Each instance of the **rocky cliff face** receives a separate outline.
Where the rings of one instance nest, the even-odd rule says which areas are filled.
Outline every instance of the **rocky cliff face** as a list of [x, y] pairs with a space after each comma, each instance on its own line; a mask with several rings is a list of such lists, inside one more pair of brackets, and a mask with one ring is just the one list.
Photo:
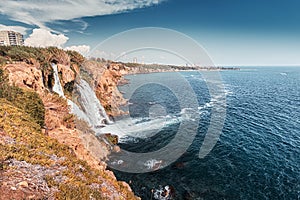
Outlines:
[[74, 71], [72, 70], [70, 66], [61, 64], [57, 64], [58, 69], [58, 73], [62, 74], [61, 75], [61, 80], [63, 88], [65, 85], [75, 81], [76, 75]]
[[[109, 199], [137, 199], [132, 192], [128, 184], [123, 182], [118, 182], [112, 172], [105, 170], [106, 167], [105, 160], [107, 156], [109, 147], [103, 142], [95, 137], [84, 122], [74, 123], [75, 118], [70, 113], [66, 100], [62, 99], [58, 95], [51, 92], [53, 84], [53, 73], [49, 67], [45, 67], [41, 62], [36, 59], [30, 59], [30, 62], [26, 61], [10, 62], [1, 67], [8, 75], [9, 83], [25, 89], [37, 92], [42, 100], [45, 107], [45, 125], [42, 130], [45, 135], [58, 140], [62, 144], [69, 146], [75, 154], [78, 159], [82, 159], [93, 169], [101, 171], [101, 180], [102, 184], [97, 186], [102, 195]], [[97, 94], [104, 106], [108, 110], [110, 114], [120, 114], [117, 106], [124, 102], [120, 93], [115, 89], [117, 84], [121, 77], [122, 73], [119, 68], [113, 68], [109, 69], [103, 66], [95, 71], [100, 73], [95, 75]], [[60, 51], [59, 55], [49, 55], [48, 60], [57, 64], [61, 83], [67, 96], [72, 94], [70, 92], [80, 71], [78, 65], [65, 53]], [[18, 184], [8, 179], [14, 179], [10, 172], [10, 177], [6, 177], [6, 187], [0, 186], [0, 191], [5, 191], [6, 197], [15, 192], [19, 188], [12, 184]], [[5, 143], [4, 136], [0, 138], [0, 143]], [[21, 192], [24, 198], [24, 194], [26, 198], [27, 193]], [[93, 183], [90, 180], [89, 184], [92, 188]], [[28, 167], [33, 167], [29, 163]], [[57, 190], [52, 192], [58, 192], [60, 188]], [[2, 135], [6, 135], [5, 134], [2, 130]], [[77, 127], [81, 124], [82, 127]]]
[[20, 63], [16, 64], [11, 64], [5, 65], [3, 69], [8, 71], [9, 79], [10, 84], [14, 84], [19, 87], [32, 89], [40, 94], [42, 94], [45, 89], [43, 82], [42, 72], [37, 68], [40, 66], [30, 65], [29, 65], [25, 63]]

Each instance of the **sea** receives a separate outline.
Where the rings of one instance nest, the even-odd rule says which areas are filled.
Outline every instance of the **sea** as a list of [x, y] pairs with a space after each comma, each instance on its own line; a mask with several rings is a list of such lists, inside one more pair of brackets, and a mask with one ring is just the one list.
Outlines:
[[[130, 83], [119, 88], [128, 100], [128, 105], [122, 109], [129, 111], [129, 115], [121, 117], [115, 119], [115, 124], [123, 124], [118, 126], [123, 131], [120, 135], [119, 147], [123, 150], [139, 154], [155, 152], [165, 147], [175, 139], [182, 123], [196, 125], [196, 129], [188, 128], [183, 130], [185, 137], [192, 138], [184, 152], [175, 152], [177, 157], [166, 164], [162, 158], [156, 158], [153, 154], [152, 161], [143, 163], [148, 172], [123, 170], [113, 165], [126, 166], [126, 161], [122, 160], [108, 164], [118, 179], [129, 183], [135, 194], [145, 200], [154, 199], [200, 199], [217, 200], [221, 199], [236, 200], [260, 199], [277, 200], [300, 200], [300, 67], [243, 67], [239, 70], [231, 70], [218, 72], [222, 81], [224, 94], [226, 98], [225, 105], [221, 108], [225, 109], [224, 120], [220, 122], [221, 127], [219, 135], [216, 134], [216, 142], [204, 157], [199, 157], [199, 152], [204, 142], [213, 119], [214, 108], [219, 100], [213, 96], [208, 86], [208, 81], [201, 72], [194, 71], [132, 75], [126, 76]], [[178, 93], [184, 93], [186, 99], [197, 103], [197, 107], [193, 106], [189, 107], [189, 103], [181, 103]], [[172, 155], [172, 151], [163, 155], [167, 157]], [[176, 141], [180, 149], [180, 144], [183, 140]], [[189, 109], [193, 109], [193, 114], [189, 115]], [[193, 95], [186, 95], [187, 90]]]

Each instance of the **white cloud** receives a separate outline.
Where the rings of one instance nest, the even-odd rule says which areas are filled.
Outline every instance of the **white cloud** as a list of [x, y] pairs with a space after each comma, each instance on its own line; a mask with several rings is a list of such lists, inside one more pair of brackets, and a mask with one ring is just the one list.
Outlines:
[[[51, 33], [49, 30], [41, 29], [34, 29], [31, 35], [24, 42], [26, 46], [39, 47], [45, 47], [54, 46], [59, 48], [63, 48], [64, 44], [65, 45], [69, 38], [66, 36], [62, 34]], [[88, 54], [90, 50], [90, 46], [86, 45], [79, 45], [77, 46], [72, 46], [64, 48], [66, 50], [71, 50], [76, 51], [82, 54], [82, 55], [86, 55]]]
[[34, 29], [32, 33], [24, 42], [26, 46], [39, 47], [46, 47], [53, 46], [57, 47], [62, 48], [69, 38], [62, 34], [56, 34], [52, 33], [48, 30], [42, 29]]
[[13, 31], [18, 32], [24, 35], [25, 35], [27, 30], [29, 29], [21, 26], [8, 26], [1, 24], [0, 25], [0, 31], [4, 30], [9, 31]]
[[90, 46], [84, 45], [77, 45], [79, 46], [74, 46], [66, 47], [65, 50], [69, 50], [76, 51], [85, 56], [89, 53], [90, 49]]
[[45, 1], [37, 0], [24, 0], [20, 1], [10, 0], [6, 0], [5, 3], [0, 3], [0, 13], [8, 16], [13, 20], [40, 27], [46, 29], [46, 23], [53, 22], [59, 20], [67, 20], [78, 19], [84, 17], [105, 15], [129, 11], [138, 8], [149, 6], [160, 3], [165, 0], [109, 0], [111, 1], [103, 0], [67, 0], [63, 1], [55, 0], [49, 0]]

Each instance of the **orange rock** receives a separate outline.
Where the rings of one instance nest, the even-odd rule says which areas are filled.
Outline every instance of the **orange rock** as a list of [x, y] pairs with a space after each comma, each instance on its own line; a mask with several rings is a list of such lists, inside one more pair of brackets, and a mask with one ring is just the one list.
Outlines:
[[113, 148], [113, 151], [117, 153], [121, 151], [121, 148], [117, 145], [116, 144]]
[[23, 181], [19, 183], [18, 182], [17, 186], [27, 188], [29, 186], [27, 182], [25, 181]]
[[74, 81], [76, 76], [74, 71], [70, 68], [70, 66], [63, 65], [61, 64], [57, 64], [58, 70], [62, 75], [61, 80], [64, 86], [67, 83]]
[[9, 80], [10, 84], [14, 84], [17, 86], [25, 88], [29, 88], [34, 90], [40, 94], [44, 92], [44, 87], [42, 75], [42, 72], [34, 66], [26, 64], [27, 63], [20, 63], [16, 64], [8, 64], [3, 68], [9, 72]]

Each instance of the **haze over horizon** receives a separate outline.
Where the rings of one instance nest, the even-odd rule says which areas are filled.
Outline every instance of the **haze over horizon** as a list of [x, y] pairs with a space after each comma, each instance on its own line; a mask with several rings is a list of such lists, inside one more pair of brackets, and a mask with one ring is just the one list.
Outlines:
[[[17, 1], [9, 0], [0, 5], [0, 30], [15, 30], [25, 35], [27, 45], [34, 46], [55, 46], [78, 51], [86, 55], [98, 44], [115, 34], [135, 28], [150, 27], [160, 27], [174, 30], [183, 33], [197, 41], [208, 53], [216, 65], [227, 66], [300, 66], [299, 53], [300, 40], [299, 36], [300, 30], [300, 15], [298, 11], [300, 7], [300, 2], [296, 0], [280, 1], [255, 0], [249, 1], [230, 0], [222, 1], [190, 0], [186, 1], [178, 0], [146, 0], [138, 1], [130, 0], [126, 1], [118, 0], [110, 2], [102, 0], [90, 0], [84, 3], [78, 0], [72, 2], [51, 0], [46, 2], [31, 0]], [[178, 63], [174, 58], [164, 55], [159, 58], [150, 54], [138, 54], [140, 62], [167, 63], [173, 64]], [[113, 53], [103, 50], [103, 57]], [[133, 37], [129, 42], [133, 42], [137, 38]]]

